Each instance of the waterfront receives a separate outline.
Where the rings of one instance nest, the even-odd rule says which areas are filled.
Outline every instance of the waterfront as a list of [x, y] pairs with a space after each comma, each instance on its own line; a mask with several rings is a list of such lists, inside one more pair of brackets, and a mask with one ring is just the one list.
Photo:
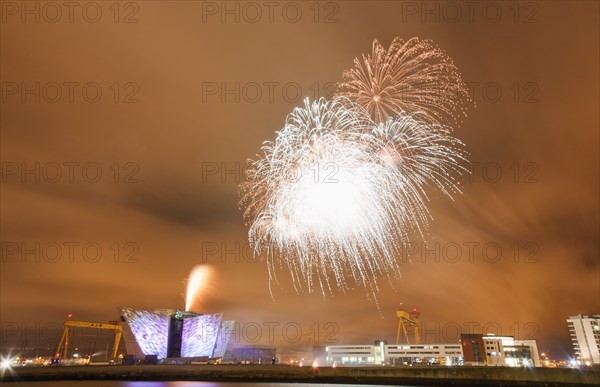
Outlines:
[[[300, 387], [313, 386], [313, 384], [305, 383], [251, 383], [229, 382], [212, 382], [190, 381], [87, 381], [83, 382], [79, 381], [43, 381], [39, 382], [22, 382], [17, 385], [20, 387], [255, 387], [259, 385], [269, 387]], [[348, 387], [356, 386], [358, 385], [344, 385]], [[367, 387], [370, 385], [359, 385], [362, 387]], [[324, 385], [336, 385], [334, 384], [321, 384]]]
[[[589, 385], [597, 385], [600, 375], [600, 369], [573, 369], [490, 367], [339, 367], [306, 367], [254, 365], [249, 366], [237, 365], [144, 365], [142, 366], [91, 366], [16, 368], [4, 375], [3, 381], [33, 382], [33, 386], [43, 386], [39, 381], [56, 383], [48, 386], [67, 385], [67, 380], [86, 387], [101, 386], [139, 386], [150, 387], [199, 385], [204, 386], [224, 386], [234, 382], [237, 387], [245, 384], [284, 383], [298, 385], [297, 383], [383, 385], [418, 385], [423, 386], [446, 385], [530, 385], [534, 386]], [[190, 382], [191, 384], [152, 384], [158, 381], [165, 383], [170, 380], [179, 383]], [[200, 380], [209, 384], [197, 384]]]

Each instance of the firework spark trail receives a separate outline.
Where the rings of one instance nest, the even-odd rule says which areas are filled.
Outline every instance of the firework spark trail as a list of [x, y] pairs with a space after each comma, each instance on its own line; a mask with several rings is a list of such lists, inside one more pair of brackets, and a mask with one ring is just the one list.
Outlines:
[[306, 99], [304, 108], [297, 108], [287, 117], [285, 127], [278, 132], [275, 142], [266, 142], [263, 147], [264, 156], [251, 163], [246, 181], [240, 186], [241, 202], [249, 229], [249, 242], [258, 254], [266, 251], [270, 280], [276, 280], [275, 269], [287, 267], [293, 279], [296, 290], [312, 292], [316, 284], [325, 292], [351, 289], [355, 284], [370, 290], [374, 296], [378, 290], [378, 277], [383, 275], [389, 278], [399, 273], [396, 255], [401, 252], [401, 242], [406, 242], [415, 231], [422, 235], [430, 219], [426, 204], [429, 199], [426, 192], [433, 189], [447, 195], [457, 190], [456, 181], [462, 169], [460, 162], [465, 159], [461, 142], [451, 136], [448, 128], [429, 121], [426, 113], [405, 114], [376, 123], [366, 110], [344, 98], [338, 98], [332, 101], [321, 99], [311, 103]]
[[202, 296], [206, 295], [207, 291], [210, 287], [210, 281], [213, 274], [213, 268], [208, 265], [196, 265], [191, 271], [187, 281], [185, 300], [185, 311], [191, 311], [194, 307], [198, 307], [198, 300], [202, 298]]
[[357, 57], [354, 61], [354, 67], [344, 72], [342, 81], [336, 85], [336, 96], [344, 96], [366, 109], [374, 120], [379, 123], [407, 112], [414, 113], [421, 113], [421, 119], [429, 123], [437, 123], [454, 126], [460, 123], [465, 114], [465, 107], [469, 99], [468, 90], [451, 58], [441, 49], [428, 40], [421, 40], [415, 37], [405, 41], [398, 36], [392, 42], [387, 51], [378, 41], [374, 40], [371, 55], [362, 55], [362, 63]]

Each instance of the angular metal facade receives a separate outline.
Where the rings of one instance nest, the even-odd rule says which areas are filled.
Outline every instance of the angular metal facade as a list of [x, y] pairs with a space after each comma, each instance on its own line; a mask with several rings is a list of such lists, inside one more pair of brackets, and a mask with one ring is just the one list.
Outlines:
[[[221, 314], [204, 315], [173, 309], [162, 309], [146, 310], [123, 307], [120, 311], [121, 318], [131, 331], [139, 348], [144, 355], [156, 355], [159, 359], [172, 358], [195, 358], [200, 357], [217, 358], [223, 356], [229, 340], [231, 329], [228, 328], [235, 323], [231, 321], [224, 321]], [[131, 353], [137, 352], [133, 345], [128, 345], [131, 349]], [[126, 349], [130, 354], [130, 348]]]

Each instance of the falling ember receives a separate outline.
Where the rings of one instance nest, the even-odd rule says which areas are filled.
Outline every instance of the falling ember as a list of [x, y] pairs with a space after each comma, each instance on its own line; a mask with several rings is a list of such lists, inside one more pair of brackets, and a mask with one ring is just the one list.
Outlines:
[[196, 265], [190, 273], [187, 283], [185, 310], [191, 312], [191, 308], [197, 304], [197, 300], [201, 298], [206, 293], [209, 288], [209, 283], [213, 274], [213, 270], [211, 266], [205, 265]]

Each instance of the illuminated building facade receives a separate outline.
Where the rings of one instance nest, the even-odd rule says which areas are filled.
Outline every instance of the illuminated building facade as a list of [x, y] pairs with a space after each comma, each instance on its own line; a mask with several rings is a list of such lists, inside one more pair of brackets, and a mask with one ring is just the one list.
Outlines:
[[407, 344], [389, 345], [382, 341], [378, 341], [371, 345], [344, 345], [328, 346], [326, 349], [326, 364], [331, 365], [345, 366], [356, 365], [373, 365], [390, 364], [394, 365], [427, 364], [455, 365], [463, 363], [463, 355], [460, 343], [444, 344]]
[[535, 366], [541, 366], [536, 340], [516, 340], [511, 336], [481, 335], [483, 334], [461, 334], [461, 344], [463, 349], [465, 365], [472, 365], [505, 366], [524, 366], [528, 367]]
[[232, 321], [224, 321], [221, 314], [204, 315], [175, 309], [162, 309], [146, 310], [123, 307], [119, 309], [123, 328], [125, 345], [128, 353], [140, 358], [147, 356], [155, 356], [159, 359], [174, 358], [206, 358], [210, 359], [223, 357], [230, 337]]
[[453, 343], [449, 344], [418, 344], [410, 345], [406, 344], [394, 345], [390, 345], [386, 346], [386, 363], [391, 364], [401, 365], [420, 364], [459, 365], [463, 365], [464, 359], [462, 349], [460, 343]]
[[[505, 338], [493, 336], [487, 335], [489, 336], [483, 336], [482, 339], [484, 344], [485, 360], [485, 365], [497, 366], [501, 366], [505, 365], [504, 347], [503, 343], [509, 344], [509, 339], [510, 338]], [[512, 340], [511, 336], [510, 340]]]
[[366, 365], [383, 364], [383, 358], [381, 352], [381, 346], [377, 345], [337, 345], [326, 347], [326, 363], [329, 365]]
[[541, 366], [541, 360], [537, 348], [537, 344], [535, 340], [514, 340], [514, 344], [504, 346], [504, 350], [505, 364], [511, 366], [533, 366], [537, 367]]
[[588, 365], [595, 364], [600, 364], [600, 314], [587, 316], [589, 315], [581, 315], [571, 316], [567, 319], [570, 334], [577, 360], [582, 364]]

